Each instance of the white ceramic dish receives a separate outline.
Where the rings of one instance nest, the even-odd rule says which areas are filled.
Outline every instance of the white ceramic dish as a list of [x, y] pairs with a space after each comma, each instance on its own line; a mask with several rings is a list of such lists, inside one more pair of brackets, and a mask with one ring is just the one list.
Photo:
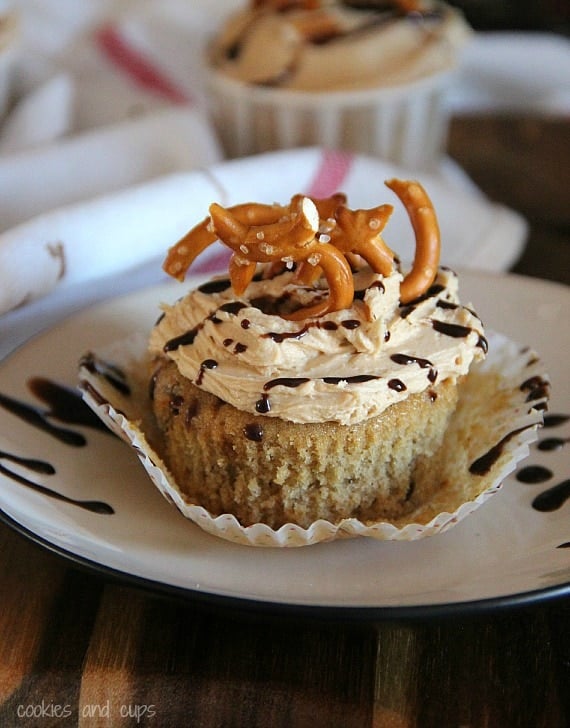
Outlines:
[[[206, 534], [180, 516], [159, 494], [128, 447], [106, 433], [47, 417], [48, 422], [86, 437], [85, 447], [66, 445], [6, 408], [6, 399], [0, 410], [0, 507], [4, 520], [33, 539], [75, 561], [120, 578], [191, 598], [268, 611], [312, 613], [362, 619], [384, 616], [434, 615], [450, 611], [470, 611], [530, 602], [570, 593], [569, 507], [562, 492], [554, 510], [545, 513], [532, 506], [535, 497], [562, 483], [558, 491], [568, 491], [569, 445], [545, 452], [532, 445], [530, 456], [493, 499], [450, 531], [419, 542], [379, 542], [363, 539], [321, 544], [306, 549], [266, 550], [232, 544]], [[0, 394], [45, 412], [52, 397], [43, 386], [31, 388], [34, 378], [40, 377], [58, 385], [75, 383], [78, 356], [91, 347], [103, 346], [134, 330], [147, 329], [154, 322], [157, 301], [180, 295], [180, 286], [171, 284], [104, 303], [66, 320], [18, 349], [0, 365]], [[551, 413], [570, 414], [570, 392], [565, 355], [570, 349], [570, 332], [564, 322], [570, 312], [570, 293], [566, 287], [521, 277], [462, 274], [462, 299], [475, 301], [487, 325], [539, 350], [552, 380]], [[73, 499], [103, 502], [113, 507], [114, 514], [95, 513], [22, 484], [25, 479]], [[516, 478], [526, 464], [547, 467], [553, 475], [542, 483], [526, 484]], [[542, 430], [540, 439], [570, 437], [570, 418], [556, 427]], [[11, 456], [52, 463], [54, 474], [36, 472], [34, 464], [17, 462]]]
[[374, 155], [412, 169], [434, 171], [442, 157], [448, 133], [448, 115], [444, 95], [451, 84], [452, 74], [443, 72], [396, 87], [313, 93], [245, 84], [211, 68], [207, 74], [212, 117], [228, 157], [239, 157], [272, 150], [293, 148], [318, 144], [331, 148], [349, 149], [357, 153]]

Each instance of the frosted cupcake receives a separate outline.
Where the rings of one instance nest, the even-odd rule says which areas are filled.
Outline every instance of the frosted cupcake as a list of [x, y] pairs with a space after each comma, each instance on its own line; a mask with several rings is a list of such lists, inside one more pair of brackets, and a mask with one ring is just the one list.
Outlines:
[[228, 155], [239, 156], [274, 149], [316, 145], [378, 155], [412, 169], [429, 169], [437, 163], [445, 141], [447, 121], [442, 98], [470, 31], [461, 14], [443, 3], [420, 0], [401, 2], [318, 0], [253, 0], [247, 8], [229, 18], [209, 48], [208, 64], [213, 117]]
[[301, 545], [347, 536], [412, 539], [441, 531], [458, 521], [495, 491], [521, 455], [540, 421], [548, 387], [536, 355], [508, 344], [498, 345], [492, 362], [485, 361], [488, 344], [483, 324], [471, 306], [460, 303], [457, 274], [439, 266], [440, 239], [436, 214], [424, 189], [416, 182], [393, 180], [387, 184], [405, 206], [416, 236], [416, 255], [410, 270], [404, 269], [382, 235], [393, 209], [388, 203], [366, 211], [349, 209], [343, 194], [322, 200], [297, 195], [286, 205], [243, 204], [227, 209], [213, 203], [208, 217], [170, 249], [164, 269], [181, 281], [196, 257], [218, 238], [232, 250], [228, 275], [203, 282], [172, 305], [165, 305], [143, 351], [85, 356], [80, 377], [87, 401], [138, 453], [160, 491], [200, 527], [231, 540], [258, 545]]

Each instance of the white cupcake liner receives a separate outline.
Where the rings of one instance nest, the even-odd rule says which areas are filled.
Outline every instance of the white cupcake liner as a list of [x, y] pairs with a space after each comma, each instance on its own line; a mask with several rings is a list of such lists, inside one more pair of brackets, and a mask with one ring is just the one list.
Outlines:
[[[209, 533], [239, 544], [270, 547], [299, 547], [343, 538], [368, 537], [378, 540], [412, 541], [446, 531], [491, 498], [501, 487], [506, 477], [529, 452], [529, 444], [537, 439], [537, 429], [542, 423], [542, 410], [547, 399], [548, 380], [535, 353], [520, 346], [499, 334], [491, 333], [489, 337], [489, 354], [484, 362], [473, 366], [460, 391], [459, 404], [437, 456], [444, 485], [427, 504], [397, 522], [364, 523], [356, 519], [346, 519], [336, 524], [319, 519], [306, 529], [289, 522], [277, 530], [261, 523], [243, 527], [232, 514], [213, 515], [183, 494], [160, 456], [149, 443], [153, 441], [153, 419], [148, 392], [148, 358], [145, 338], [138, 335], [99, 352], [86, 355], [79, 366], [79, 379], [84, 399], [105, 424], [135, 450], [151, 479], [166, 499], [186, 517]], [[491, 452], [496, 452], [497, 458], [484, 474], [471, 474], [468, 465]], [[117, 368], [126, 376], [117, 389]], [[126, 383], [130, 393], [124, 392]]]
[[444, 98], [452, 72], [441, 72], [405, 85], [349, 91], [311, 92], [249, 85], [231, 78], [211, 68], [207, 73], [212, 118], [225, 151], [232, 158], [269, 151], [307, 146], [319, 146], [331, 149], [343, 149], [379, 157], [410, 169], [426, 171], [433, 170], [441, 158], [447, 138], [448, 118]]

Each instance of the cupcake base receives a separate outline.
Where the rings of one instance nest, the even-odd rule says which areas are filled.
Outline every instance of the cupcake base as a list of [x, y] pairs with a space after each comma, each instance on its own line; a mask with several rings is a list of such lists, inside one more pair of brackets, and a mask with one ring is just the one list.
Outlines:
[[389, 408], [380, 415], [350, 426], [333, 422], [296, 424], [273, 417], [262, 417], [243, 412], [198, 388], [179, 374], [175, 364], [167, 360], [153, 376], [153, 408], [161, 438], [159, 450], [184, 495], [214, 514], [231, 513], [245, 526], [262, 521], [275, 529], [290, 522], [306, 527], [320, 518], [336, 523], [345, 518], [357, 518], [365, 522], [396, 519], [412, 511], [431, 496], [437, 482], [429, 466], [429, 459], [438, 449], [457, 401], [457, 388], [453, 382], [446, 381]]

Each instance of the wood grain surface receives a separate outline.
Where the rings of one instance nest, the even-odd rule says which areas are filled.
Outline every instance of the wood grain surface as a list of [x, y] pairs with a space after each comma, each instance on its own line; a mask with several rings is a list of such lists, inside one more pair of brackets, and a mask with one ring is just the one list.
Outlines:
[[[391, 621], [363, 624], [278, 619], [220, 609], [214, 611], [153, 594], [91, 574], [28, 541], [0, 523], [0, 727], [94, 726], [219, 727], [404, 728], [560, 728], [570, 724], [570, 599], [554, 600], [532, 608], [511, 608], [470, 618], [454, 616], [426, 621]], [[531, 225], [529, 245], [514, 270], [526, 274], [570, 283], [569, 122], [549, 119], [466, 117], [453, 120], [448, 150], [487, 195], [524, 213]]]

